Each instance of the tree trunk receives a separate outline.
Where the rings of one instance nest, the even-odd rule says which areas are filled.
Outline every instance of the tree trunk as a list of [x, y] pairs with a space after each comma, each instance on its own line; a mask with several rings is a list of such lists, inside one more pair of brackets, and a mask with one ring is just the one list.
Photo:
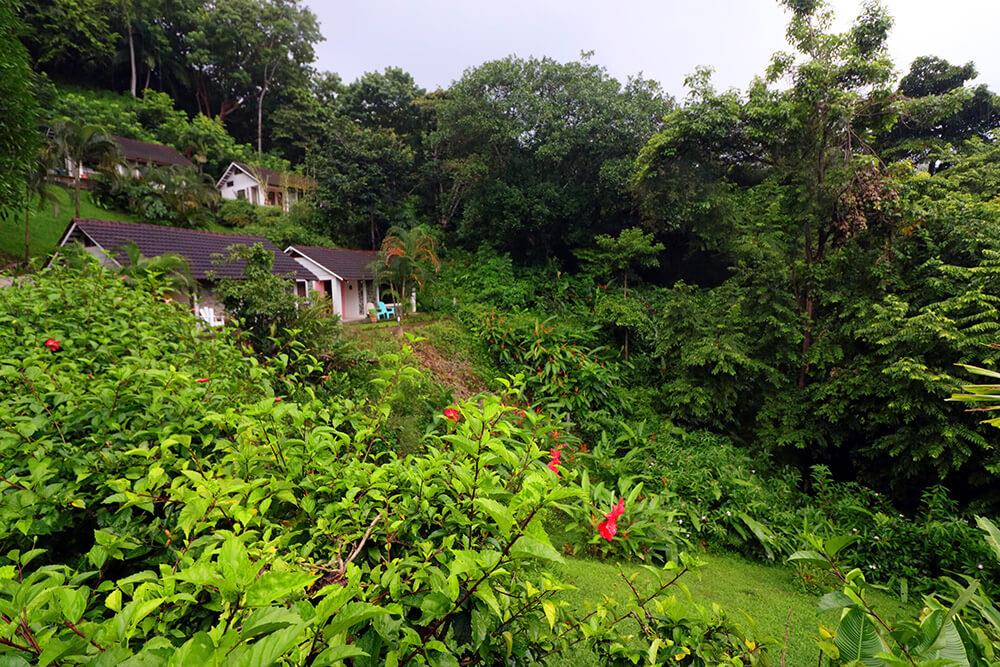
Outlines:
[[807, 221], [803, 226], [804, 250], [804, 257], [806, 268], [806, 273], [802, 287], [800, 307], [804, 317], [804, 324], [798, 385], [800, 389], [805, 387], [807, 383], [809, 370], [809, 364], [807, 359], [813, 339], [813, 327], [814, 301], [811, 292], [812, 267], [814, 258], [811, 245], [811, 227]]
[[267, 85], [265, 84], [261, 89], [260, 95], [258, 96], [257, 123], [257, 147], [258, 155], [262, 154], [263, 121], [263, 104], [265, 96], [267, 92]]
[[[629, 358], [629, 332], [627, 327], [625, 327], [624, 338], [624, 357], [627, 362]], [[626, 270], [623, 275], [623, 282], [624, 288], [623, 297], [624, 301], [628, 299], [628, 273]]]
[[75, 217], [80, 218], [80, 191], [81, 185], [80, 174], [81, 164], [74, 164], [74, 199]]
[[137, 97], [137, 73], [135, 53], [133, 31], [130, 18], [126, 15], [126, 19], [128, 23], [128, 37], [130, 57], [131, 77], [130, 86], [131, 94], [133, 98]]
[[31, 195], [30, 186], [26, 190], [27, 195], [25, 204], [24, 217], [24, 262], [26, 266], [29, 262], [30, 250], [30, 217]]

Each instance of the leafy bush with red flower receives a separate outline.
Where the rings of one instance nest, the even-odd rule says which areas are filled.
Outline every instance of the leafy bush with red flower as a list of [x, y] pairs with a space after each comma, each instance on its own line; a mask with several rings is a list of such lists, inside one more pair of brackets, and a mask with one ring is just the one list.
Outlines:
[[[0, 290], [0, 341], [13, 341], [0, 360], [0, 446], [4, 485], [0, 498], [0, 607], [9, 611], [0, 622], [2, 659], [11, 662], [229, 664], [388, 664], [538, 663], [555, 654], [584, 649], [604, 655], [653, 655], [657, 662], [673, 661], [676, 654], [715, 656], [727, 624], [719, 617], [698, 636], [659, 607], [690, 563], [681, 560], [658, 572], [664, 583], [653, 597], [623, 601], [612, 617], [607, 609], [579, 610], [559, 595], [565, 587], [546, 569], [561, 558], [542, 521], [550, 512], [590, 512], [577, 472], [563, 465], [561, 478], [550, 472], [553, 423], [545, 414], [518, 415], [523, 398], [515, 387], [457, 405], [461, 420], [432, 426], [417, 453], [397, 454], [386, 431], [393, 401], [384, 394], [320, 394], [319, 385], [296, 383], [294, 371], [264, 366], [225, 333], [206, 333], [191, 314], [90, 264], [79, 273], [60, 268], [40, 272], [20, 290]], [[619, 490], [628, 510], [618, 521], [617, 545], [632, 539], [645, 501]], [[44, 331], [59, 331], [87, 354], [54, 356], [37, 344]], [[402, 355], [376, 372], [379, 391], [395, 391], [397, 379], [412, 371]], [[637, 642], [623, 640], [632, 617], [649, 618], [651, 635]], [[607, 511], [608, 497], [595, 503]]]
[[573, 549], [592, 556], [636, 559], [648, 562], [667, 562], [695, 543], [681, 511], [665, 505], [675, 498], [669, 493], [661, 494], [644, 492], [644, 484], [623, 476], [614, 486], [601, 482], [593, 483], [589, 473], [584, 469], [579, 476], [579, 482], [585, 501], [568, 514], [571, 520], [568, 531]]

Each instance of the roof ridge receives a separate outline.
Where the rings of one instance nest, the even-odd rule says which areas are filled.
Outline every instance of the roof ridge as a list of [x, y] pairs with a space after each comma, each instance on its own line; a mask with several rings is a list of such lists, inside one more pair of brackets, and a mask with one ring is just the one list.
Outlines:
[[246, 234], [242, 235], [214, 231], [180, 227], [143, 222], [142, 223], [110, 220], [95, 218], [75, 218], [71, 221], [78, 223], [83, 222], [92, 222], [109, 224], [127, 227], [143, 227], [157, 229], [164, 229], [210, 236], [214, 236], [228, 238], [240, 237], [264, 241], [277, 247], [278, 246], [263, 236]]
[[138, 139], [122, 135], [112, 134], [111, 137], [117, 140], [123, 140], [146, 144], [156, 146], [161, 146], [175, 151], [180, 152], [177, 148], [168, 144], [156, 141], [150, 141], [143, 139]]
[[379, 251], [351, 248], [347, 248], [335, 246], [318, 246], [299, 244], [290, 244], [290, 247], [297, 248], [308, 248], [324, 250], [333, 250], [347, 252], [372, 253], [376, 253]]

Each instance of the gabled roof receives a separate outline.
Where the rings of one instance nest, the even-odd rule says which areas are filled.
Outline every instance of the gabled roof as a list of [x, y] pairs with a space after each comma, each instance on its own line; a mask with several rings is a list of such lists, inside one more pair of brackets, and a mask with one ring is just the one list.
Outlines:
[[179, 255], [187, 261], [193, 278], [201, 280], [216, 278], [243, 278], [244, 261], [220, 263], [219, 258], [227, 255], [229, 246], [260, 244], [274, 254], [274, 274], [289, 275], [299, 280], [315, 280], [316, 276], [284, 253], [266, 238], [258, 236], [219, 233], [162, 226], [149, 224], [129, 223], [92, 219], [76, 219], [71, 222], [60, 242], [61, 246], [74, 239], [77, 233], [83, 233], [121, 265], [128, 262], [124, 248], [130, 243], [135, 243], [144, 257], [150, 258], [166, 254]]
[[254, 179], [262, 178], [268, 185], [275, 187], [292, 187], [304, 189], [314, 188], [316, 184], [315, 180], [304, 175], [292, 172], [281, 172], [264, 167], [252, 166], [245, 163], [233, 161], [216, 183], [218, 188], [234, 168], [239, 170]]
[[371, 264], [377, 260], [377, 253], [373, 251], [326, 247], [294, 245], [289, 247], [284, 251], [292, 257], [299, 255], [303, 256], [319, 265], [328, 271], [343, 279], [355, 279], [370, 280], [374, 278], [374, 274]]
[[118, 144], [126, 160], [146, 162], [158, 165], [164, 165], [193, 166], [193, 162], [172, 147], [157, 143], [147, 142], [119, 136], [112, 136], [113, 140]]

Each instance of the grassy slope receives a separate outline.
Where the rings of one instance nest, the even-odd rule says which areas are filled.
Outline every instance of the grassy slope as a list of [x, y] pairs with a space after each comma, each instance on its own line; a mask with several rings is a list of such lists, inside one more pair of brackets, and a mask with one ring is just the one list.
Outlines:
[[[435, 314], [420, 313], [408, 316], [404, 323], [404, 331], [417, 337], [417, 341], [412, 345], [418, 361], [438, 385], [450, 390], [455, 399], [461, 399], [488, 389], [500, 374], [479, 342], [454, 318]], [[404, 336], [399, 336], [397, 322], [372, 323], [365, 321], [345, 326], [345, 333], [361, 345], [377, 355], [385, 353], [398, 351], [403, 344], [410, 341]]]
[[[696, 603], [707, 606], [717, 602], [731, 618], [761, 640], [773, 640], [768, 649], [773, 664], [779, 664], [787, 623], [788, 635], [786, 664], [792, 666], [816, 664], [819, 653], [815, 643], [820, 621], [829, 628], [836, 625], [836, 615], [829, 611], [821, 616], [817, 613], [818, 594], [808, 592], [793, 568], [779, 564], [769, 565], [750, 561], [731, 555], [706, 554], [701, 557], [706, 563], [702, 568], [682, 578]], [[618, 599], [624, 599], [631, 594], [620, 578], [618, 564], [571, 558], [558, 570], [562, 580], [575, 586], [576, 590], [565, 593], [563, 599], [576, 608], [590, 608], [602, 601], [605, 595]], [[891, 616], [901, 610], [895, 600], [876, 594], [871, 598], [876, 608], [887, 612]], [[557, 664], [570, 665], [598, 665], [595, 656], [584, 654], [563, 657]], [[634, 565], [623, 565], [626, 575], [642, 571]], [[643, 573], [638, 581], [653, 581], [648, 574]]]
[[[71, 191], [61, 187], [53, 187], [58, 203], [54, 210], [51, 204], [42, 208], [32, 207], [30, 226], [31, 237], [30, 252], [31, 256], [45, 256], [53, 250], [74, 214]], [[0, 221], [0, 255], [6, 254], [14, 258], [23, 257], [24, 220], [22, 212], [6, 220]], [[106, 210], [98, 206], [91, 200], [89, 192], [81, 191], [81, 217], [126, 221], [134, 221], [132, 217], [122, 212]]]

